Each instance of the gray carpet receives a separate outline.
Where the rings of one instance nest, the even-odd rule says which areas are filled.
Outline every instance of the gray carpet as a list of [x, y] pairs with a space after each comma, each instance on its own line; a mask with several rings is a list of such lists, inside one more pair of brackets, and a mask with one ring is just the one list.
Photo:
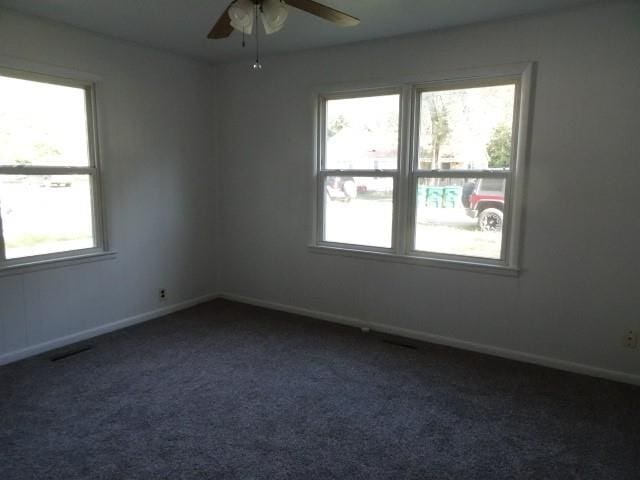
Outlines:
[[2, 479], [514, 479], [640, 479], [640, 388], [427, 344], [404, 341], [277, 312], [224, 301], [216, 301], [75, 345], [92, 345], [90, 350], [55, 361], [49, 359], [73, 351], [68, 348], [0, 368], [0, 475]]

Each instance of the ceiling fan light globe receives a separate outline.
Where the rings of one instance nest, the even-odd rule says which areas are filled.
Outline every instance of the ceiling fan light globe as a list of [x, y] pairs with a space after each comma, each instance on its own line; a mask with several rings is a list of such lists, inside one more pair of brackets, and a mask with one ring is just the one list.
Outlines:
[[264, 0], [261, 7], [261, 16], [265, 31], [268, 34], [274, 33], [282, 29], [286, 20], [288, 13], [287, 5], [282, 0]]
[[250, 0], [237, 0], [228, 8], [228, 14], [230, 18], [230, 23], [235, 29], [247, 34], [251, 34], [254, 21], [254, 3]]

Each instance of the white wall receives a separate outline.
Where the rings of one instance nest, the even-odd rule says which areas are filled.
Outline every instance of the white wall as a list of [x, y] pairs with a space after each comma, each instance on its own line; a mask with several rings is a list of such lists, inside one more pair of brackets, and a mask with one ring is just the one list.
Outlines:
[[[415, 335], [438, 335], [453, 343], [528, 359], [579, 370], [580, 364], [610, 371], [597, 373], [640, 382], [640, 350], [622, 349], [622, 335], [627, 328], [640, 329], [637, 249], [640, 237], [637, 209], [640, 204], [640, 4], [609, 2], [570, 11], [264, 59], [264, 69], [256, 74], [249, 69], [252, 60], [220, 68], [221, 91], [220, 116], [227, 120], [219, 126], [221, 169], [220, 175], [223, 266], [222, 289], [229, 295], [375, 323]], [[522, 248], [522, 274], [516, 278], [348, 258], [310, 253], [313, 176], [313, 88], [325, 84], [392, 79], [434, 72], [530, 61], [538, 62], [537, 85], [526, 200], [526, 217]]]
[[[106, 216], [110, 245], [118, 253], [115, 259], [23, 274], [0, 277], [0, 360], [8, 361], [38, 350], [43, 343], [198, 298], [216, 292], [218, 271], [217, 258], [215, 137], [212, 133], [216, 81], [211, 67], [169, 54], [110, 39], [58, 24], [0, 10], [0, 58], [17, 57], [28, 61], [87, 72], [102, 78], [97, 87]], [[168, 299], [160, 302], [158, 288], [167, 288]]]

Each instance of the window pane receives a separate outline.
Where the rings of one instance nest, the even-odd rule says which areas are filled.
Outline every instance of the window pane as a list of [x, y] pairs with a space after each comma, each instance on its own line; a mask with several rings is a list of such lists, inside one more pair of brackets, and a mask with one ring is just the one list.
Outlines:
[[85, 166], [89, 163], [87, 125], [84, 89], [31, 81], [0, 76], [0, 165]]
[[509, 168], [511, 160], [512, 133], [515, 85], [510, 85], [427, 92], [421, 94], [418, 168], [423, 169], [458, 170], [467, 169]]
[[90, 177], [86, 175], [0, 175], [0, 212], [7, 259], [11, 259], [94, 247]]
[[415, 250], [429, 252], [495, 259], [500, 259], [501, 255], [505, 183], [505, 178], [462, 179], [458, 178], [419, 178], [416, 196]]
[[382, 247], [391, 247], [392, 239], [393, 194], [393, 179], [388, 177], [327, 177], [325, 181], [324, 236], [324, 241]]
[[326, 148], [325, 169], [397, 169], [398, 161], [399, 94], [390, 95], [332, 100], [326, 101]]

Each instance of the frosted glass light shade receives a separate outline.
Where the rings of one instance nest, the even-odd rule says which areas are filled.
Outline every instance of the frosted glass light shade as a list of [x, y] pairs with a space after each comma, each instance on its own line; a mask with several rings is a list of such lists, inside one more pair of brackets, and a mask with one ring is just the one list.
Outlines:
[[279, 0], [264, 0], [261, 8], [262, 16], [261, 14], [262, 20], [266, 34], [274, 33], [280, 30], [283, 26], [288, 14], [288, 10], [286, 4]]
[[243, 31], [247, 34], [251, 34], [254, 21], [254, 3], [250, 0], [238, 0], [229, 7], [228, 14], [230, 18], [232, 27], [242, 32]]

